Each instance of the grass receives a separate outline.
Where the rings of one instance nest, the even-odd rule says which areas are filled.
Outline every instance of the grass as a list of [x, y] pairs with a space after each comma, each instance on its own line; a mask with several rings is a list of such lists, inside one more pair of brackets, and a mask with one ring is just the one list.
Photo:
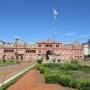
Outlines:
[[12, 65], [17, 64], [16, 61], [0, 61], [0, 67]]

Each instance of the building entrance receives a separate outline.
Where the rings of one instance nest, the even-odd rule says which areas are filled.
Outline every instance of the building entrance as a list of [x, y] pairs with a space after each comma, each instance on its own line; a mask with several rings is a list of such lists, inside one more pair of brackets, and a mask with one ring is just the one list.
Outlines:
[[18, 54], [18, 58], [19, 60], [23, 60], [23, 54]]
[[51, 55], [52, 56], [53, 56], [53, 52], [49, 50], [46, 52], [46, 60], [49, 60]]

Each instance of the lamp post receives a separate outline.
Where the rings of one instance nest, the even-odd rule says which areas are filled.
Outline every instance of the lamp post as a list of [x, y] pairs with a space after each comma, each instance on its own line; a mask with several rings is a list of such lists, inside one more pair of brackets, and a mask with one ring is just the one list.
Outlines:
[[[1, 40], [0, 42], [1, 42], [3, 46], [2, 48], [4, 51], [4, 48], [5, 42]], [[5, 57], [4, 52], [3, 50], [3, 61], [5, 61]]]
[[15, 54], [16, 58], [16, 62], [19, 63], [18, 56], [18, 47], [17, 47], [19, 39], [17, 36], [15, 39], [15, 47], [16, 49]]
[[[32, 51], [31, 51], [30, 59], [30, 63], [32, 60]], [[32, 50], [33, 46], [31, 44], [31, 50]]]
[[53, 12], [53, 17], [52, 26], [53, 24], [52, 29], [52, 35], [53, 41], [52, 41], [53, 46], [52, 47], [53, 54], [52, 52], [53, 57], [53, 61], [55, 61], [55, 50], [54, 52], [55, 45], [53, 43], [56, 41], [55, 40], [55, 24], [58, 14], [58, 13], [54, 7]]

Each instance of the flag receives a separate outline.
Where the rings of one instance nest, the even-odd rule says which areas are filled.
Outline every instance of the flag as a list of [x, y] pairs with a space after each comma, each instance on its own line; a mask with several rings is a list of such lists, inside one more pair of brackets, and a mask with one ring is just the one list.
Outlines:
[[53, 9], [54, 19], [56, 19], [58, 15], [58, 13], [56, 9]]

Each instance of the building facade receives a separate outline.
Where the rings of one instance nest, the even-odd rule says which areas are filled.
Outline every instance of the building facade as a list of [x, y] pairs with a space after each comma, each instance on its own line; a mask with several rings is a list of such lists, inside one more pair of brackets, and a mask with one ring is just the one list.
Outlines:
[[90, 39], [85, 43], [83, 43], [84, 49], [84, 57], [86, 60], [90, 60]]
[[15, 43], [5, 43], [1, 42], [0, 45], [0, 60], [16, 60], [29, 61], [33, 60], [42, 59], [46, 62], [50, 61], [53, 62], [51, 61], [55, 62], [66, 61], [74, 59], [83, 60], [84, 58], [84, 49], [83, 45], [82, 45], [78, 42], [73, 43], [75, 44], [63, 44], [63, 43], [51, 40], [42, 41], [35, 44], [27, 44], [22, 42], [18, 39], [16, 39]]

